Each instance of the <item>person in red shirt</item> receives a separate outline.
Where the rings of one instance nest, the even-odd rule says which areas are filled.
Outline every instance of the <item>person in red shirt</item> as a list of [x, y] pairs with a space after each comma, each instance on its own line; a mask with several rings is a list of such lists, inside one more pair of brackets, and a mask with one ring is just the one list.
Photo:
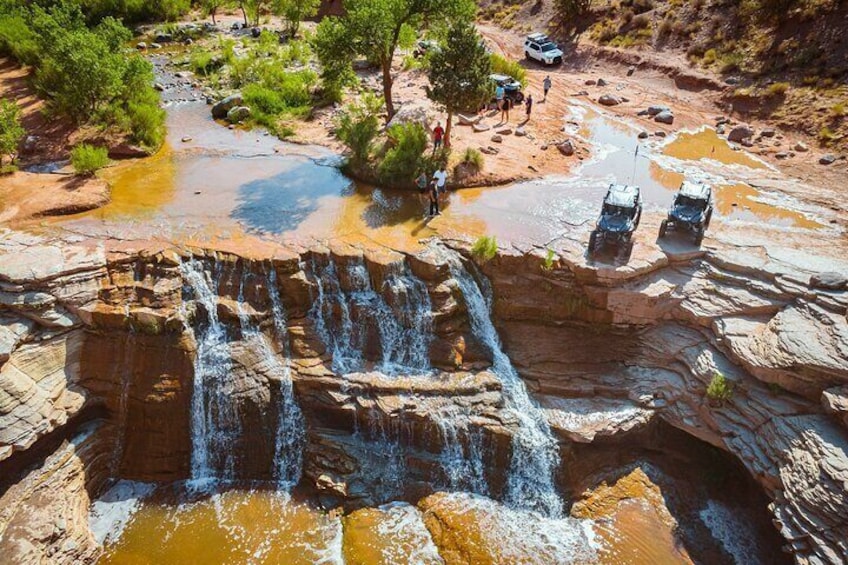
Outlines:
[[440, 122], [437, 122], [437, 124], [433, 131], [433, 154], [441, 147], [443, 139], [444, 134], [444, 130], [442, 127]]

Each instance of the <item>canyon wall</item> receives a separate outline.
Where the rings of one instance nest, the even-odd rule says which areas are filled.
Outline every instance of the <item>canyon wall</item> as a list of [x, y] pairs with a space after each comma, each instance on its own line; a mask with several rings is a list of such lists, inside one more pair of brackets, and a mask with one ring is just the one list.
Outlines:
[[[288, 378], [304, 422], [303, 480], [330, 504], [367, 505], [399, 496], [419, 498], [442, 486], [501, 495], [518, 422], [505, 407], [504, 383], [491, 371], [491, 354], [469, 321], [466, 298], [446, 259], [457, 254], [437, 244], [416, 255], [352, 249], [205, 250], [151, 245], [105, 247], [84, 242], [44, 241], [17, 234], [6, 241], [0, 268], [0, 466], [13, 481], [1, 496], [20, 510], [0, 515], [0, 547], [88, 560], [97, 550], [81, 526], [69, 534], [38, 535], [36, 545], [22, 549], [32, 532], [16, 528], [26, 508], [49, 508], [55, 503], [74, 515], [108, 476], [147, 480], [187, 479], [197, 475], [197, 440], [192, 434], [198, 358], [211, 341], [226, 357], [226, 377], [208, 397], [218, 412], [226, 410], [215, 399], [228, 398], [234, 421], [209, 436], [210, 445], [226, 445], [235, 479], [275, 479]], [[718, 252], [673, 256], [625, 268], [592, 267], [562, 251], [552, 264], [531, 249], [503, 251], [477, 269], [466, 260], [469, 275], [485, 290], [491, 283], [492, 312], [506, 352], [536, 398], [565, 452], [581, 453], [579, 446], [634, 441], [658, 419], [734, 455], [768, 494], [776, 524], [798, 562], [841, 562], [848, 553], [848, 476], [846, 292], [822, 288], [809, 273], [765, 258], [754, 266]], [[92, 418], [102, 431], [87, 437], [107, 456], [80, 457], [71, 431]], [[22, 488], [35, 472], [68, 486], [70, 501]], [[721, 403], [707, 397], [706, 387], [717, 371], [732, 382], [733, 394]], [[186, 275], [187, 262], [196, 264], [214, 297], [204, 301]], [[76, 471], [56, 470], [49, 462], [73, 450]], [[429, 300], [426, 328], [416, 303]], [[227, 330], [222, 337], [209, 334], [214, 322]], [[563, 471], [561, 487], [576, 482]]]

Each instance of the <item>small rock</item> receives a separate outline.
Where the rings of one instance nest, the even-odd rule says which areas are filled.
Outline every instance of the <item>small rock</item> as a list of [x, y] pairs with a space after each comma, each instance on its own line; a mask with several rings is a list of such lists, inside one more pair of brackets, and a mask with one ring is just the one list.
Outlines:
[[662, 105], [652, 105], [647, 108], [646, 113], [651, 116], [655, 116], [664, 112], [671, 112], [671, 109], [669, 107]]
[[750, 138], [746, 138], [742, 140], [741, 140], [740, 144], [745, 147], [753, 147], [754, 143], [753, 142]]
[[597, 81], [597, 86], [602, 87], [607, 85], [608, 83], [603, 78], [599, 78]]
[[193, 141], [191, 136], [183, 136], [181, 139], [181, 141], [185, 143]]
[[790, 155], [786, 152], [779, 152], [774, 156], [778, 159], [783, 160], [788, 158], [789, 156]]
[[483, 132], [487, 131], [491, 129], [489, 125], [481, 123], [476, 123], [472, 125], [472, 127], [474, 132]]
[[142, 41], [143, 42], [138, 42], [136, 45], [136, 49], [141, 50], [146, 50], [147, 48], [147, 43]]
[[725, 83], [732, 86], [734, 85], [738, 85], [740, 82], [740, 78], [736, 77], [727, 77], [729, 78], [725, 79]]
[[670, 111], [666, 110], [659, 113], [654, 116], [654, 121], [665, 124], [672, 124], [674, 120], [674, 114]]
[[649, 136], [648, 132], [644, 131], [640, 131], [639, 135], [638, 133], [638, 138], [641, 139], [645, 139], [649, 137]]
[[201, 193], [201, 191], [195, 191], [194, 194], [196, 195], [200, 195]]
[[236, 106], [228, 110], [226, 120], [233, 124], [241, 122], [250, 116], [251, 112], [250, 108], [246, 106]]
[[662, 138], [666, 137], [666, 132], [662, 131], [656, 131], [655, 133], [654, 131], [654, 136]]
[[211, 111], [213, 118], [220, 119], [226, 118], [230, 110], [235, 107], [243, 104], [243, 99], [240, 93], [236, 93], [227, 97], [226, 97], [213, 105]]
[[532, 171], [533, 172], [538, 172], [538, 169], [532, 165], [528, 165], [528, 169]]
[[599, 97], [598, 101], [601, 105], [608, 106], [612, 106], [620, 104], [621, 100], [617, 97], [613, 95], [609, 94], [605, 94]]
[[185, 38], [183, 42], [184, 45], [189, 46], [193, 44], [193, 39], [189, 38]]
[[726, 130], [724, 126], [725, 125], [719, 125], [716, 129], [717, 134], [722, 135], [724, 134]]
[[572, 156], [575, 151], [574, 146], [570, 140], [567, 140], [557, 145], [557, 149], [565, 156]]
[[627, 71], [627, 76], [629, 77], [633, 75], [636, 69], [636, 67], [634, 66], [630, 66]]
[[496, 133], [500, 135], [512, 135], [513, 131], [512, 128], [506, 127], [496, 130]]
[[588, 79], [590, 80], [586, 80], [584, 84], [588, 86], [592, 86], [596, 85], [596, 81], [593, 79]]
[[503, 139], [501, 135], [496, 134], [491, 137], [491, 141], [493, 142], [500, 143], [504, 140]]
[[760, 135], [763, 137], [770, 138], [775, 136], [776, 134], [776, 130], [772, 128], [767, 128], [763, 130], [762, 131]]
[[826, 154], [819, 159], [819, 163], [823, 165], [829, 165], [833, 163], [837, 160], [836, 156], [832, 154]]
[[167, 43], [173, 41], [173, 37], [171, 34], [165, 33], [160, 33], [155, 36], [155, 41], [158, 43]]
[[165, 86], [160, 83], [154, 83], [154, 89], [161, 92], [165, 90]]
[[461, 125], [465, 125], [467, 126], [477, 124], [481, 120], [481, 116], [477, 115], [470, 115], [459, 113], [461, 114], [457, 114], [458, 123]]
[[754, 135], [754, 130], [748, 126], [742, 125], [733, 128], [728, 135], [728, 141], [733, 142], [739, 142]]
[[805, 152], [809, 151], [809, 147], [804, 143], [803, 142], [799, 142], [794, 145], [793, 149], [796, 151], [801, 152]]
[[159, 43], [157, 43], [155, 42], [150, 44], [150, 48], [155, 50], [163, 48], [161, 47], [163, 46]]
[[522, 127], [517, 127], [514, 133], [515, 136], [522, 137], [526, 136], [527, 134], [524, 128]]
[[548, 149], [548, 145], [547, 144], [543, 144], [540, 146], [540, 150], [545, 151]]

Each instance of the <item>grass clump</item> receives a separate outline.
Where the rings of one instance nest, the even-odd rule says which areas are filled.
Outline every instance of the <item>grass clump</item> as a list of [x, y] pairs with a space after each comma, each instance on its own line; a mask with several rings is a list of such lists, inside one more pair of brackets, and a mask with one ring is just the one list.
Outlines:
[[491, 58], [492, 72], [498, 74], [503, 74], [511, 77], [522, 84], [522, 86], [526, 86], [527, 81], [526, 70], [517, 61], [509, 60], [497, 54], [492, 53]]
[[766, 89], [766, 95], [769, 97], [776, 97], [785, 95], [788, 90], [790, 86], [788, 82], [776, 82], [769, 85]]
[[548, 272], [552, 271], [553, 269], [555, 258], [555, 252], [549, 248], [546, 250], [546, 254], [541, 267], [543, 271]]
[[707, 397], [712, 401], [722, 404], [732, 397], [733, 389], [732, 383], [720, 372], [716, 370], [706, 390]]
[[476, 240], [471, 249], [471, 252], [474, 257], [483, 262], [489, 261], [496, 256], [498, 249], [497, 239], [493, 236], [481, 236]]
[[70, 158], [74, 171], [81, 176], [91, 176], [98, 170], [104, 167], [109, 163], [108, 152], [106, 148], [94, 146], [87, 144], [80, 144], [73, 148], [70, 153]]

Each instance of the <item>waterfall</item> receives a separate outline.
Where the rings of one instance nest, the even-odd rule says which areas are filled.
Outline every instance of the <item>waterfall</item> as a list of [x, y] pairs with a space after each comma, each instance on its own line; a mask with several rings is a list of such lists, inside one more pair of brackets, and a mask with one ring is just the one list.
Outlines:
[[374, 368], [387, 375], [426, 373], [430, 371], [429, 348], [432, 337], [432, 316], [430, 298], [425, 284], [412, 275], [404, 263], [393, 264], [389, 267], [386, 278], [379, 291], [374, 289], [363, 259], [353, 260], [342, 274], [332, 258], [322, 265], [314, 258], [308, 267], [317, 292], [310, 314], [319, 335], [332, 354], [332, 367], [335, 372], [342, 374], [366, 370], [366, 348], [370, 330], [375, 331], [380, 346], [379, 361]]
[[207, 320], [197, 329], [187, 328], [194, 332], [197, 344], [191, 405], [191, 431], [192, 443], [191, 480], [219, 478], [219, 469], [224, 471], [220, 478], [231, 479], [235, 477], [235, 464], [234, 443], [240, 432], [240, 422], [232, 396], [234, 388], [232, 380], [233, 367], [226, 327], [218, 320], [217, 303], [217, 282], [219, 275], [217, 264], [211, 277], [207, 276], [203, 263], [194, 258], [180, 266], [185, 284], [183, 302], [192, 299], [203, 305]]
[[[303, 448], [305, 441], [305, 424], [303, 415], [295, 399], [289, 363], [290, 357], [287, 323], [284, 309], [276, 282], [276, 272], [271, 266], [267, 278], [267, 287], [271, 303], [276, 341], [282, 344], [285, 364], [281, 366], [278, 414], [275, 442], [274, 467], [274, 476], [280, 486], [289, 487], [298, 484], [302, 470]], [[278, 359], [273, 354], [272, 359]]]
[[459, 423], [455, 417], [435, 417], [436, 422], [439, 428], [440, 438], [443, 448], [439, 458], [441, 466], [447, 480], [446, 488], [453, 491], [465, 491], [488, 496], [489, 490], [485, 474], [483, 436], [480, 431], [471, 429], [467, 422]]
[[461, 260], [456, 254], [450, 253], [448, 257], [448, 265], [464, 296], [472, 329], [475, 335], [490, 349], [493, 359], [492, 371], [498, 376], [502, 384], [506, 407], [518, 418], [519, 426], [512, 439], [512, 454], [506, 487], [505, 500], [510, 506], [541, 512], [550, 517], [560, 517], [563, 506], [555, 488], [554, 474], [559, 464], [558, 447], [542, 412], [531, 399], [524, 384], [502, 348], [500, 339], [490, 316], [491, 300], [486, 284], [481, 291], [481, 286], [464, 267]]

